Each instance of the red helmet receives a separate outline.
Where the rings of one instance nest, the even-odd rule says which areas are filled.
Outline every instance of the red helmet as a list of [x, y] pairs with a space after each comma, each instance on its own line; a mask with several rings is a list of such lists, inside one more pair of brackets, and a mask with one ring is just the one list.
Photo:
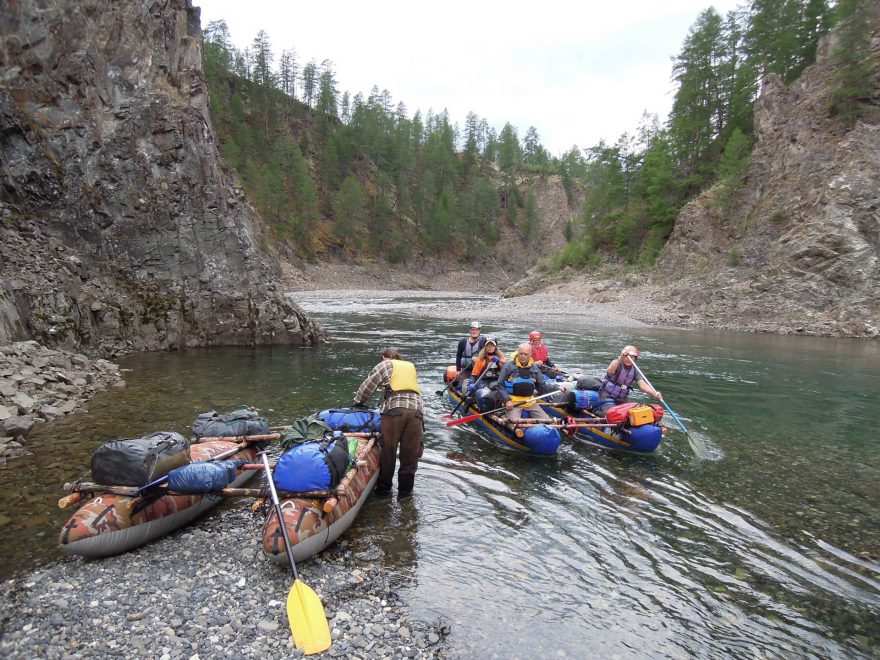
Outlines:
[[530, 341], [538, 339], [541, 339], [542, 336], [540, 331], [535, 330], [529, 333], [529, 339]]

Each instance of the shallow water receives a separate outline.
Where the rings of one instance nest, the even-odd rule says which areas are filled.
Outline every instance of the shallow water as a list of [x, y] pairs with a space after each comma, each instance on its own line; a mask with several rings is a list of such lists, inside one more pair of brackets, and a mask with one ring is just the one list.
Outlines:
[[[276, 424], [348, 402], [383, 346], [393, 344], [418, 365], [427, 411], [426, 448], [413, 499], [370, 498], [347, 536], [358, 546], [377, 546], [414, 617], [452, 623], [448, 655], [492, 657], [580, 656], [589, 655], [831, 657], [876, 656], [880, 647], [880, 514], [875, 506], [880, 499], [880, 346], [875, 342], [651, 329], [590, 329], [581, 320], [541, 326], [553, 358], [562, 367], [597, 375], [624, 343], [636, 343], [642, 351], [641, 367], [688, 428], [706, 442], [714, 459], [696, 462], [681, 431], [672, 430], [656, 455], [639, 457], [566, 442], [555, 459], [534, 460], [505, 450], [463, 426], [447, 428], [438, 417], [449, 410], [438, 395], [443, 371], [466, 324], [423, 318], [440, 300], [432, 296], [378, 293], [338, 302], [331, 294], [313, 294], [302, 302], [328, 329], [334, 343], [321, 349], [231, 348], [131, 356], [122, 361], [129, 387], [102, 394], [90, 403], [91, 412], [46, 426], [29, 441], [35, 456], [12, 463], [1, 475], [4, 495], [0, 507], [5, 575], [58, 558], [55, 539], [67, 515], [54, 507], [62, 482], [80, 477], [92, 450], [104, 440], [164, 429], [186, 432], [198, 412], [250, 404]], [[508, 352], [533, 327], [482, 321]]]

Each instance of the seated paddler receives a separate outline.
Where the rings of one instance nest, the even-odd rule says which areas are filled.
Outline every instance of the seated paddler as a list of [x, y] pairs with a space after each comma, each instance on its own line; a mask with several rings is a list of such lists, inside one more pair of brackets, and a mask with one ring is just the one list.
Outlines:
[[489, 337], [481, 350], [473, 360], [468, 378], [464, 380], [462, 390], [464, 394], [472, 395], [476, 386], [483, 387], [492, 387], [497, 379], [501, 369], [507, 360], [502, 351], [498, 348], [496, 340]]
[[635, 385], [651, 397], [662, 400], [662, 394], [656, 390], [642, 378], [635, 364], [639, 357], [639, 349], [633, 345], [626, 345], [618, 356], [607, 367], [599, 392], [602, 408], [626, 402]]
[[556, 383], [546, 378], [532, 359], [532, 346], [528, 343], [523, 343], [518, 346], [515, 356], [502, 367], [498, 377], [495, 389], [500, 401], [504, 402], [508, 419], [517, 420], [522, 418], [523, 411], [527, 411], [529, 417], [537, 419], [549, 419], [550, 417], [541, 407], [539, 401], [530, 401], [539, 393], [555, 391]]

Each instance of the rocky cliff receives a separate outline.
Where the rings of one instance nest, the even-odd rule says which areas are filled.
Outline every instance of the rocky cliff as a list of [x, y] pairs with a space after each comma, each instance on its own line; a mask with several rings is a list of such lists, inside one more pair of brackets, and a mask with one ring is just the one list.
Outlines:
[[235, 181], [221, 170], [202, 71], [199, 11], [189, 0], [5, 0], [0, 21], [0, 342], [26, 339], [108, 355], [126, 351], [202, 345], [269, 343], [309, 344], [321, 340], [323, 332], [277, 287], [279, 268], [263, 226]]
[[871, 50], [874, 69], [874, 95], [863, 102], [872, 113], [850, 129], [843, 129], [825, 110], [832, 91], [835, 68], [831, 57], [838, 34], [832, 31], [821, 43], [816, 63], [788, 88], [776, 76], [766, 80], [754, 110], [757, 140], [751, 159], [749, 172], [734, 204], [726, 208], [712, 202], [718, 191], [709, 191], [683, 209], [656, 273], [669, 284], [668, 297], [676, 301], [676, 308], [669, 320], [716, 327], [811, 334], [868, 337], [880, 336], [880, 10], [875, 6]]

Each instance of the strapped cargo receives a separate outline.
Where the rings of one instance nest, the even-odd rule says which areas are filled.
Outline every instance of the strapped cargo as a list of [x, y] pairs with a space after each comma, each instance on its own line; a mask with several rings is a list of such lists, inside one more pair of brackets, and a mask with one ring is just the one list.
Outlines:
[[215, 411], [209, 411], [198, 415], [192, 427], [193, 433], [196, 439], [204, 437], [236, 437], [258, 435], [265, 435], [270, 433], [269, 422], [264, 418], [259, 416], [258, 412], [247, 408], [240, 408], [230, 413], [220, 414]]
[[631, 427], [637, 427], [649, 424], [656, 424], [663, 418], [663, 410], [661, 406], [655, 404], [649, 405], [636, 402], [628, 402], [611, 407], [606, 413], [606, 418], [609, 423], [618, 424], [625, 424]]
[[[279, 490], [291, 492], [304, 492], [330, 489], [335, 487], [346, 473], [353, 459], [348, 438], [340, 431], [335, 431], [319, 441], [306, 442], [298, 444], [283, 453], [277, 462], [274, 471], [274, 481]], [[356, 452], [357, 440], [353, 440], [353, 448]]]
[[327, 423], [332, 429], [347, 432], [381, 432], [381, 416], [378, 409], [369, 409], [353, 407], [327, 409], [316, 414], [317, 418]]
[[160, 477], [167, 475], [171, 470], [190, 463], [189, 441], [179, 434], [172, 432], [157, 432], [140, 438], [120, 439], [105, 443], [95, 451], [91, 459], [91, 471], [94, 481], [99, 484], [141, 487]]
[[237, 462], [230, 460], [223, 461], [203, 462], [192, 463], [173, 470], [168, 474], [168, 490], [184, 493], [205, 493], [225, 488], [237, 478]]

